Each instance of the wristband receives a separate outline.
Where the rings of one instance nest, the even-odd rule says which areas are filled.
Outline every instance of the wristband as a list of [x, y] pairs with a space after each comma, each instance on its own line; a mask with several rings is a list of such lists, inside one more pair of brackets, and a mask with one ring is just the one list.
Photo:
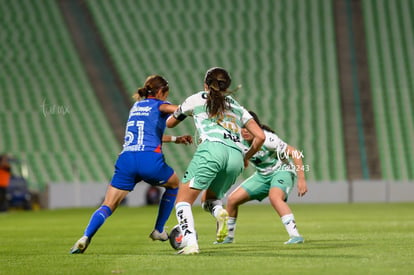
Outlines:
[[178, 107], [173, 114], [173, 117], [178, 120], [181, 121], [183, 121], [186, 117], [186, 115], [182, 113], [181, 107]]
[[176, 142], [177, 138], [176, 136], [171, 136], [171, 142]]

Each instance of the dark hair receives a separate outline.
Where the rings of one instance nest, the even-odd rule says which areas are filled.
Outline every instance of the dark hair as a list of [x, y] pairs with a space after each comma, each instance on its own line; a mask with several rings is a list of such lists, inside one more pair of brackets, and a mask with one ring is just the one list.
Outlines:
[[146, 98], [150, 95], [155, 95], [158, 90], [162, 89], [163, 94], [169, 90], [168, 81], [161, 76], [159, 75], [150, 75], [152, 76], [148, 76], [146, 80], [145, 79], [144, 87], [138, 88], [137, 92], [140, 98]]
[[262, 129], [267, 131], [270, 132], [275, 133], [274, 130], [272, 130], [269, 126], [262, 124], [261, 123], [257, 115], [257, 114], [252, 111], [249, 111], [249, 112], [252, 116], [255, 121]]
[[205, 77], [204, 82], [208, 87], [209, 92], [207, 97], [206, 106], [209, 117], [212, 117], [223, 114], [225, 110], [230, 109], [230, 105], [225, 99], [227, 94], [227, 90], [231, 83], [231, 77], [225, 69], [217, 67], [214, 67], [209, 69], [206, 73]]

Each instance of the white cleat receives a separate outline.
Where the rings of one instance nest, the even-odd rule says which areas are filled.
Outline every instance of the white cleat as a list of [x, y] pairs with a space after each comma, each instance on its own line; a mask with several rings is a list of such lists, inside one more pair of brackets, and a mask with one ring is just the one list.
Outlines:
[[194, 245], [190, 245], [185, 247], [177, 252], [177, 254], [186, 255], [190, 255], [197, 254], [199, 253], [199, 249], [198, 244], [192, 244]]
[[299, 244], [304, 243], [304, 238], [300, 236], [295, 236], [291, 237], [288, 241], [284, 242], [284, 244], [289, 244], [287, 245], [294, 244]]
[[84, 252], [87, 248], [90, 242], [89, 238], [86, 236], [84, 236], [80, 238], [71, 249], [70, 252], [72, 254], [77, 254], [84, 253]]

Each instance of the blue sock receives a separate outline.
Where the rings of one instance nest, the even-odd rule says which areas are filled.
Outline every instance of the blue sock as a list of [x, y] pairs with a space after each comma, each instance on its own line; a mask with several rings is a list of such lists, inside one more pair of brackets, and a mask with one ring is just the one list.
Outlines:
[[103, 205], [95, 211], [91, 217], [91, 218], [88, 225], [85, 230], [84, 235], [91, 239], [97, 231], [102, 225], [105, 221], [112, 213], [111, 209], [107, 206]]
[[175, 203], [177, 194], [178, 192], [178, 188], [172, 189], [167, 187], [161, 199], [159, 207], [158, 214], [156, 222], [155, 229], [159, 231], [159, 232], [163, 232], [165, 223], [166, 223], [171, 213]]

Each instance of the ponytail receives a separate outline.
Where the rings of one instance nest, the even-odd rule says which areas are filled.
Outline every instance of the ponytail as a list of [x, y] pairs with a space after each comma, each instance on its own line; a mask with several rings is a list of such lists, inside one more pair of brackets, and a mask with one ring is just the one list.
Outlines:
[[219, 117], [223, 115], [225, 111], [230, 109], [230, 103], [226, 102], [227, 90], [231, 83], [231, 78], [227, 71], [222, 68], [215, 67], [208, 70], [205, 76], [205, 80], [204, 81], [208, 88], [209, 92], [207, 97], [206, 106], [207, 112], [209, 117], [213, 117], [217, 116]]
[[220, 92], [221, 91], [216, 91], [211, 89], [207, 96], [206, 106], [207, 112], [209, 115], [209, 117], [213, 117], [222, 115], [226, 110], [230, 109], [230, 104], [226, 101], [225, 96], [225, 94]]

